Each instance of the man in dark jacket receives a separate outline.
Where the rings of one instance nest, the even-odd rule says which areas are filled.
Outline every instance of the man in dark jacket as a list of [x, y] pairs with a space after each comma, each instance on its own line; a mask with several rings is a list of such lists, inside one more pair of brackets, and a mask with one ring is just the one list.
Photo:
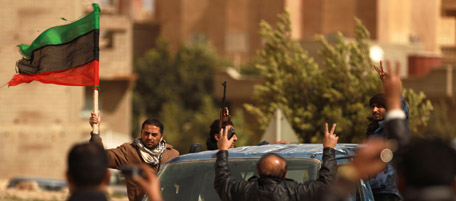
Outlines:
[[[369, 180], [373, 193], [375, 200], [382, 201], [397, 201], [401, 199], [401, 196], [398, 189], [397, 184], [397, 174], [395, 170], [391, 164], [388, 164], [384, 171], [381, 172], [373, 178]], [[388, 110], [384, 93], [379, 93], [370, 98], [369, 103], [370, 108], [372, 116], [368, 118], [370, 120], [370, 124], [368, 126], [366, 134], [369, 139], [378, 138], [386, 139], [384, 126], [385, 118]], [[378, 72], [380, 78], [383, 82], [388, 75], [388, 73], [384, 71], [383, 66], [380, 60], [380, 68], [374, 65], [375, 70]], [[401, 99], [401, 105], [402, 109], [406, 115], [408, 121], [408, 113], [409, 109], [402, 96]]]
[[105, 194], [105, 190], [110, 178], [110, 174], [108, 170], [108, 157], [103, 147], [93, 143], [84, 143], [73, 146], [68, 155], [66, 178], [68, 182], [71, 195], [68, 199], [68, 201], [107, 201]]
[[[388, 107], [391, 109], [386, 116], [386, 120], [385, 126], [387, 137], [397, 142], [398, 146], [398, 150], [394, 153], [394, 163], [397, 167], [399, 188], [405, 200], [422, 201], [456, 201], [456, 152], [446, 140], [446, 142], [441, 139], [424, 139], [414, 138], [409, 135], [409, 131], [405, 113], [401, 109], [400, 97], [401, 92], [400, 67], [383, 82]], [[428, 133], [424, 136], [432, 136], [432, 133]]]
[[218, 141], [218, 146], [219, 150], [216, 155], [214, 187], [222, 201], [232, 200], [241, 201], [246, 200], [253, 201], [284, 200], [282, 201], [293, 200], [313, 200], [323, 192], [334, 180], [336, 172], [337, 163], [335, 157], [335, 152], [334, 148], [337, 143], [338, 138], [334, 133], [335, 123], [329, 133], [327, 123], [323, 145], [323, 162], [317, 180], [313, 180], [303, 183], [299, 183], [293, 180], [286, 178], [287, 166], [285, 159], [276, 154], [266, 154], [261, 158], [257, 164], [257, 170], [259, 177], [254, 176], [247, 181], [239, 180], [234, 179], [228, 166], [228, 151], [233, 139], [228, 140], [226, 136], [228, 127], [220, 132], [221, 137]]

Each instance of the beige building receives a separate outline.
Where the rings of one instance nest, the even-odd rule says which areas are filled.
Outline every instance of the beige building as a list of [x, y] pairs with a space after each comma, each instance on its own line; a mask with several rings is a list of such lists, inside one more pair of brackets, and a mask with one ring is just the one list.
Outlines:
[[[62, 86], [33, 82], [12, 87], [3, 86], [0, 91], [0, 179], [23, 176], [58, 178], [63, 179], [64, 175], [66, 154], [73, 143], [81, 141], [87, 141], [91, 130], [88, 121], [89, 116], [92, 109], [92, 87], [74, 87]], [[100, 107], [102, 114], [102, 136], [107, 147], [112, 147], [126, 141], [130, 138], [131, 101], [131, 87], [135, 77], [132, 73], [132, 22], [128, 17], [119, 15], [117, 1], [99, 1], [101, 9], [100, 54]], [[53, 26], [66, 24], [77, 20], [81, 17], [92, 11], [91, 1], [83, 0], [42, 0], [38, 2], [33, 0], [1, 0], [0, 15], [0, 25], [2, 29], [0, 33], [0, 83], [7, 83], [15, 73], [15, 64], [21, 57], [16, 46], [21, 43], [30, 44], [41, 32]], [[67, 21], [60, 19], [64, 17]]]
[[[339, 30], [349, 38], [354, 36], [354, 17], [360, 18], [371, 33], [372, 44], [380, 47], [379, 59], [401, 62], [404, 78], [410, 74], [424, 76], [433, 68], [456, 64], [456, 2], [452, 0], [98, 0], [102, 9], [100, 45], [100, 106], [102, 113], [102, 137], [109, 148], [128, 140], [131, 128], [131, 91], [136, 76], [132, 72], [132, 54], [139, 55], [154, 45], [155, 38], [160, 35], [169, 41], [172, 49], [176, 50], [180, 44], [191, 43], [200, 39], [207, 39], [219, 55], [231, 58], [237, 68], [254, 57], [262, 45], [262, 40], [258, 33], [260, 20], [264, 20], [273, 25], [278, 21], [277, 15], [287, 9], [290, 13], [294, 38], [302, 41], [304, 47], [312, 53], [319, 49], [310, 41], [317, 32], [328, 36]], [[63, 178], [66, 154], [71, 145], [75, 142], [88, 140], [90, 128], [87, 122], [92, 106], [91, 99], [92, 89], [88, 87], [69, 87], [34, 82], [9, 88], [3, 86], [0, 91], [0, 179], [18, 176], [31, 176]], [[23, 43], [31, 43], [44, 29], [74, 21], [91, 11], [90, 0], [35, 0], [0, 0], [0, 27], [0, 84], [8, 82], [15, 73], [15, 62], [21, 58], [16, 45]], [[228, 88], [232, 107], [240, 107], [242, 103], [251, 101], [252, 85], [262, 81], [255, 78], [242, 76], [231, 70], [215, 74], [215, 81], [218, 87], [221, 80], [233, 81]], [[433, 90], [432, 83], [446, 88], [432, 92], [431, 97], [453, 97], [454, 91], [453, 72], [445, 67], [433, 71], [429, 78], [414, 78], [403, 85], [419, 90]], [[236, 88], [243, 90], [230, 91]]]
[[[371, 34], [372, 58], [376, 61], [381, 60], [401, 63], [403, 77], [424, 77], [433, 69], [456, 64], [456, 2], [452, 0], [228, 0], [156, 0], [155, 20], [159, 27], [161, 36], [169, 40], [172, 49], [177, 49], [179, 45], [193, 42], [199, 39], [207, 39], [220, 56], [232, 58], [236, 70], [242, 64], [255, 57], [257, 51], [262, 47], [262, 40], [258, 33], [260, 20], [264, 20], [273, 25], [278, 21], [277, 14], [289, 10], [292, 29], [292, 37], [302, 42], [304, 48], [314, 57], [321, 46], [312, 40], [315, 33], [330, 36], [339, 31], [349, 38], [354, 38], [355, 17], [360, 18]], [[234, 110], [245, 102], [251, 102], [252, 85], [261, 81], [236, 75], [232, 72], [218, 72], [215, 76], [215, 86], [224, 80], [232, 80], [232, 86], [238, 86], [239, 91], [230, 93], [230, 100]], [[428, 90], [420, 85], [415, 85], [408, 81], [410, 87], [416, 90]], [[214, 87], [217, 96], [221, 95], [219, 88]], [[441, 97], [446, 97], [448, 93], [442, 93]], [[434, 80], [443, 78], [431, 78]]]
[[[190, 43], [201, 38], [209, 40], [219, 55], [230, 57], [236, 65], [244, 63], [255, 56], [257, 50], [261, 48], [262, 42], [258, 33], [260, 20], [264, 20], [273, 25], [278, 21], [277, 14], [289, 10], [293, 30], [292, 35], [295, 39], [307, 41], [312, 39], [315, 34], [331, 35], [339, 31], [349, 37], [354, 37], [354, 17], [360, 18], [371, 33], [372, 42], [385, 48], [383, 59], [397, 60], [407, 67], [407, 55], [413, 53], [440, 56], [442, 46], [455, 46], [455, 7], [453, 1], [449, 0], [228, 0], [195, 0], [191, 1], [181, 0], [156, 0], [156, 9], [155, 18], [160, 27], [160, 35], [170, 41], [172, 49], [176, 49], [181, 44]], [[404, 69], [404, 75], [408, 74]]]
[[201, 39], [205, 39], [209, 41], [219, 55], [224, 56], [229, 56], [237, 64], [244, 63], [255, 55], [256, 50], [261, 46], [261, 39], [258, 34], [259, 28], [259, 22], [263, 19], [274, 24], [277, 22], [277, 14], [283, 12], [284, 4], [284, 0], [194, 0], [190, 1], [182, 0], [156, 0], [156, 20], [160, 27], [160, 35], [170, 42], [171, 49], [176, 50], [180, 44], [190, 43]]

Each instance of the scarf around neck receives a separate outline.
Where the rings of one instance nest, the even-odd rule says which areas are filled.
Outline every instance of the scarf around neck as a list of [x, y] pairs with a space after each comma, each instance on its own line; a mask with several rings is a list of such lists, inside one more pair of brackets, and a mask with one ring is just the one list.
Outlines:
[[158, 146], [154, 149], [150, 149], [145, 146], [142, 141], [141, 138], [136, 138], [134, 141], [134, 142], [137, 146], [140, 152], [141, 158], [147, 163], [151, 165], [156, 166], [160, 164], [161, 157], [163, 153], [166, 148], [166, 142], [164, 139], [160, 141]]

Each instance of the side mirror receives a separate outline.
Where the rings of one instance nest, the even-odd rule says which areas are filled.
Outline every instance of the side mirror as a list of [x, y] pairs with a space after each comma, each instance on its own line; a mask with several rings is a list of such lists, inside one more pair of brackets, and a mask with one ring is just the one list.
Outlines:
[[202, 148], [202, 145], [199, 143], [192, 143], [189, 150], [189, 153], [193, 153], [200, 152]]

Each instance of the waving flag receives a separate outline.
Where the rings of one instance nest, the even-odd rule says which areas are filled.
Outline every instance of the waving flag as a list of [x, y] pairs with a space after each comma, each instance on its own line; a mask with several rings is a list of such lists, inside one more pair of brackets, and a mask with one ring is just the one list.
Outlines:
[[81, 19], [70, 24], [49, 28], [41, 34], [29, 45], [19, 45], [20, 52], [25, 57], [17, 62], [17, 69], [18, 73], [9, 81], [8, 86], [15, 86], [22, 83], [29, 83], [34, 80], [44, 83], [73, 86], [99, 86], [99, 27], [100, 29], [99, 17], [100, 9], [98, 4], [93, 4], [94, 11]]

